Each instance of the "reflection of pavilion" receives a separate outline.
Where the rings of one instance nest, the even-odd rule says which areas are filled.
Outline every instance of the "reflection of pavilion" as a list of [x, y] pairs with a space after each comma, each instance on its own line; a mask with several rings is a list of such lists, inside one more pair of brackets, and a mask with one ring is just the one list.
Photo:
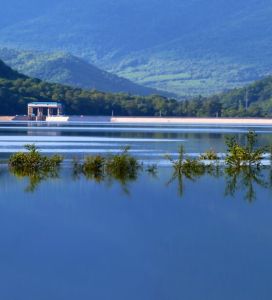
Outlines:
[[63, 110], [62, 104], [55, 102], [33, 102], [28, 104], [28, 115], [29, 119], [34, 120], [45, 120], [47, 116], [58, 116], [62, 114], [62, 110]]

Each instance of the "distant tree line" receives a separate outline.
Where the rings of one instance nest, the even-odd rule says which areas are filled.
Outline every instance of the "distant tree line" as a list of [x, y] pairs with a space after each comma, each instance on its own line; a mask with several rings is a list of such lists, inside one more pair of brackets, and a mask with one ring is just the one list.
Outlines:
[[[145, 96], [134, 96], [126, 94], [119, 94], [105, 93], [94, 90], [90, 91], [58, 84], [48, 83], [37, 79], [33, 79], [26, 77], [20, 75], [17, 79], [10, 79], [0, 78], [0, 115], [26, 114], [27, 103], [33, 101], [61, 101], [64, 105], [66, 114], [74, 115], [111, 115], [113, 111], [115, 115], [126, 116], [163, 116], [217, 117], [272, 117], [272, 76], [256, 82], [246, 88], [238, 88], [225, 93], [209, 97], [199, 97], [192, 99], [180, 101], [173, 99], [168, 99], [159, 95]], [[0, 69], [0, 77], [4, 77], [3, 76]]]

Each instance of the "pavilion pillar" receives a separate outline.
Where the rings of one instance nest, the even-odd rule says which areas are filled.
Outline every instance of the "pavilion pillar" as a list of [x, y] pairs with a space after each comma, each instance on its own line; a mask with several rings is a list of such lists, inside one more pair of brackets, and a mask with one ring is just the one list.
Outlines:
[[43, 108], [42, 107], [38, 107], [38, 117], [42, 117], [43, 115]]
[[33, 114], [33, 108], [29, 106], [28, 107], [28, 116], [32, 116]]

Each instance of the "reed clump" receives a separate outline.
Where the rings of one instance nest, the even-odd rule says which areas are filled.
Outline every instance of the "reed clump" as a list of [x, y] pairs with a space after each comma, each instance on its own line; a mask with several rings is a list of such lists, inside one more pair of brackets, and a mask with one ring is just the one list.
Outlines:
[[201, 161], [200, 159], [195, 159], [185, 158], [183, 146], [180, 146], [178, 154], [178, 158], [179, 159], [175, 160], [169, 156], [165, 156], [170, 160], [174, 169], [174, 176], [179, 175], [184, 175], [189, 178], [193, 178], [194, 177], [203, 175], [205, 172], [205, 166]]
[[137, 179], [139, 169], [141, 167], [136, 158], [135, 158], [128, 153], [129, 148], [125, 148], [121, 153], [108, 158], [106, 162], [105, 168], [107, 175], [122, 182], [124, 182], [128, 180], [133, 180]]
[[127, 181], [137, 179], [139, 168], [140, 170], [141, 166], [136, 158], [135, 158], [129, 154], [129, 148], [125, 148], [121, 153], [108, 157], [104, 157], [100, 155], [86, 156], [82, 164], [79, 161], [75, 159], [73, 163], [74, 165], [74, 174], [78, 175], [80, 173], [84, 174], [85, 178], [94, 179], [100, 181], [107, 178], [112, 179], [118, 180], [124, 183]]
[[29, 178], [29, 184], [25, 191], [33, 192], [39, 183], [43, 180], [50, 178], [54, 178], [58, 177], [58, 173], [60, 165], [63, 160], [62, 156], [56, 155], [49, 157], [41, 155], [37, 149], [35, 145], [25, 145], [25, 147], [28, 151], [27, 153], [21, 152], [16, 153], [11, 156], [9, 160], [9, 166], [11, 173], [20, 178], [27, 177]]
[[211, 161], [215, 161], [219, 160], [219, 157], [217, 153], [213, 150], [209, 150], [207, 151], [200, 156], [200, 159], [203, 160]]
[[82, 167], [82, 172], [87, 178], [91, 179], [95, 179], [97, 181], [102, 181], [105, 175], [105, 158], [99, 155], [95, 155], [93, 156], [87, 156], [84, 161]]
[[16, 173], [26, 174], [23, 176], [32, 175], [35, 173], [45, 173], [54, 172], [60, 165], [63, 160], [63, 156], [56, 155], [49, 157], [43, 155], [38, 151], [36, 146], [31, 144], [32, 145], [25, 145], [26, 150], [28, 151], [27, 153], [23, 152], [19, 152], [12, 155], [9, 160], [9, 168]]
[[246, 145], [244, 146], [240, 145], [235, 137], [231, 137], [226, 140], [227, 149], [227, 153], [225, 161], [228, 167], [233, 167], [238, 168], [247, 165], [251, 165], [260, 166], [264, 155], [267, 148], [263, 147], [256, 148], [257, 140], [257, 136], [255, 132], [251, 131], [246, 135]]

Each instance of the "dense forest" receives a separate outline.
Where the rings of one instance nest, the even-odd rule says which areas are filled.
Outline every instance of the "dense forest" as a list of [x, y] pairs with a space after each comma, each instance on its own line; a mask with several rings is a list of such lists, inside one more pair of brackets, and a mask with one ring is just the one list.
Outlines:
[[161, 114], [163, 116], [189, 116], [202, 117], [206, 116], [215, 117], [240, 117], [244, 116], [257, 117], [272, 117], [272, 77], [268, 77], [262, 80], [256, 82], [244, 88], [238, 88], [231, 91], [210, 97], [199, 97], [190, 100], [178, 101], [174, 99], [168, 99], [158, 95], [154, 95], [145, 97], [141, 96], [134, 96], [127, 94], [116, 94], [100, 92], [95, 90], [89, 91], [58, 84], [44, 82], [38, 79], [33, 79], [20, 74], [16, 72], [0, 61], [0, 114], [4, 115], [25, 114], [27, 103], [31, 101], [60, 101], [65, 105], [65, 114], [92, 115], [111, 115], [113, 110], [115, 115], [137, 116], [157, 116]]

